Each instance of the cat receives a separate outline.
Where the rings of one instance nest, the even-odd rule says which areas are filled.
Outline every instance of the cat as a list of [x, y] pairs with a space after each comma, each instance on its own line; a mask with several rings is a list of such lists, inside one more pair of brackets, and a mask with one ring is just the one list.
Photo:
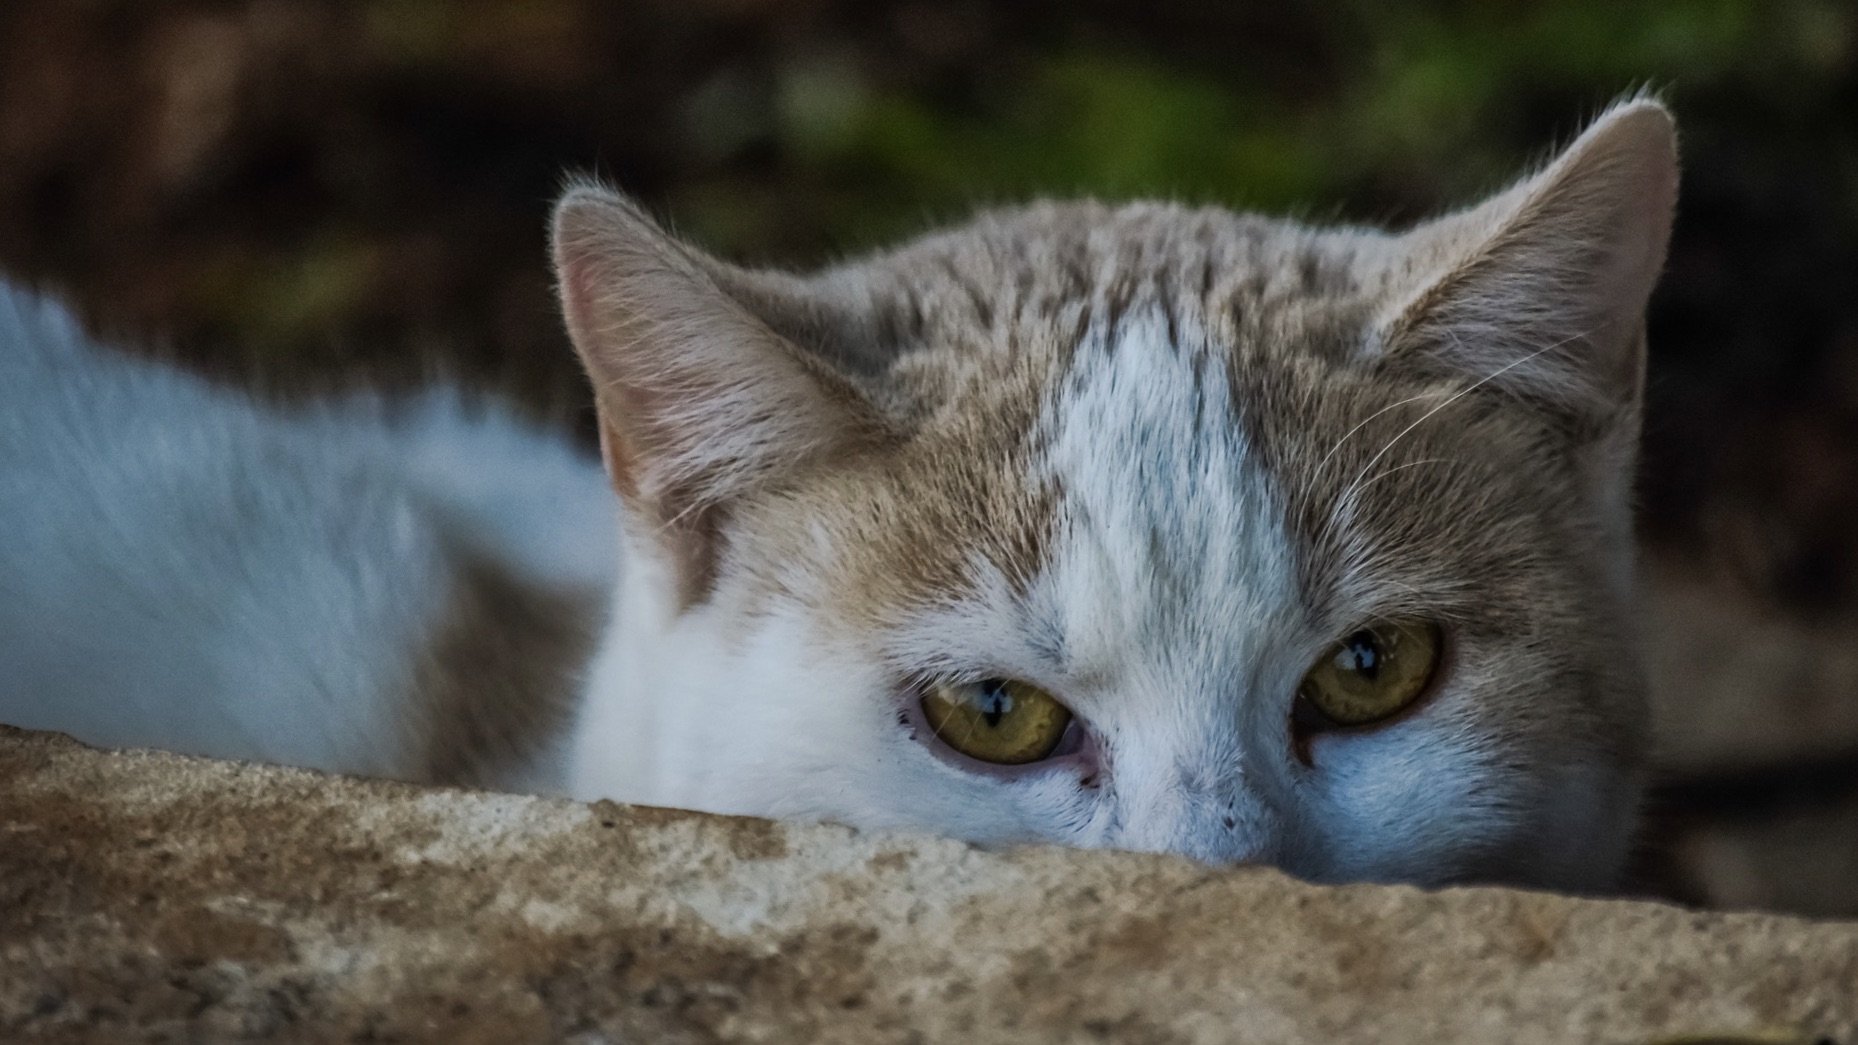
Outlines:
[[1395, 235], [1157, 203], [1034, 202], [809, 275], [738, 268], [671, 236], [618, 192], [579, 182], [556, 205], [552, 245], [564, 317], [595, 391], [604, 471], [504, 413], [438, 397], [400, 409], [362, 400], [286, 415], [150, 364], [99, 354], [56, 308], [15, 292], [0, 302], [0, 471], [8, 493], [0, 512], [0, 719], [113, 745], [140, 744], [365, 773], [950, 835], [984, 844], [1035, 842], [1173, 852], [1211, 863], [1268, 863], [1313, 881], [1510, 882], [1591, 891], [1613, 884], [1628, 853], [1646, 770], [1649, 724], [1633, 633], [1631, 493], [1644, 375], [1643, 310], [1662, 266], [1678, 187], [1675, 123], [1661, 103], [1641, 96], [1614, 105], [1544, 168], [1480, 204]]

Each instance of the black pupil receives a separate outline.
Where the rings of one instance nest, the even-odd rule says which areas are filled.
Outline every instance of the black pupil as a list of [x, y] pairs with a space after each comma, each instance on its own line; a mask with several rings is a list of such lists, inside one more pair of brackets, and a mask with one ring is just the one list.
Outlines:
[[1013, 701], [1004, 681], [998, 680], [988, 680], [981, 683], [978, 704], [987, 723], [990, 728], [997, 727], [1005, 714], [1011, 711]]
[[1381, 646], [1372, 632], [1363, 630], [1353, 634], [1344, 642], [1343, 667], [1359, 674], [1372, 682], [1377, 678], [1383, 658]]

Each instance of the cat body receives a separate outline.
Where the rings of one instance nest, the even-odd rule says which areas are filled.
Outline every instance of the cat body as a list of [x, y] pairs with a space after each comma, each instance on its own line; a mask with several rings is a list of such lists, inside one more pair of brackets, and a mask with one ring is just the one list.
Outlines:
[[[65, 731], [96, 745], [154, 747], [373, 775], [523, 784], [567, 710], [616, 570], [611, 498], [596, 465], [514, 415], [443, 390], [394, 407], [368, 396], [287, 412], [180, 371], [93, 345], [62, 308], [20, 289], [0, 287], [0, 723]], [[487, 702], [453, 699], [461, 688], [483, 686], [487, 662], [500, 700], [513, 705], [469, 751], [457, 739], [491, 727]]]
[[[1203, 860], [1271, 862], [1313, 880], [1514, 881], [1597, 889], [1614, 879], [1629, 844], [1649, 738], [1632, 636], [1630, 490], [1643, 377], [1643, 308], [1661, 264], [1677, 184], [1672, 121], [1655, 102], [1616, 106], [1545, 170], [1479, 206], [1403, 233], [1332, 229], [1165, 204], [1035, 203], [808, 276], [737, 268], [671, 238], [623, 198], [591, 184], [570, 190], [555, 213], [555, 258], [567, 325], [595, 386], [610, 498], [592, 468], [504, 422], [405, 424], [369, 407], [280, 419], [233, 401], [228, 425], [267, 428], [307, 462], [290, 507], [266, 516], [298, 573], [194, 579], [177, 563], [150, 590], [178, 583], [194, 602], [142, 650], [96, 650], [94, 679], [64, 680], [65, 660], [40, 656], [0, 720], [67, 729], [84, 738], [729, 812], [940, 832], [987, 843], [1037, 841], [1180, 852]], [[250, 662], [215, 677], [217, 660], [163, 661], [195, 625], [250, 594], [284, 603], [309, 584], [317, 597], [289, 611], [340, 624], [308, 644], [268, 637], [290, 614], [240, 610]], [[53, 490], [33, 525], [149, 510], [108, 490], [76, 503]], [[164, 667], [148, 713], [114, 719], [106, 709], [138, 658]], [[437, 470], [471, 488], [426, 479], [414, 452], [464, 435], [490, 444]], [[33, 454], [74, 434], [0, 443], [0, 481], [42, 467]], [[137, 564], [194, 548], [173, 520], [134, 545]], [[511, 655], [457, 671], [503, 629], [529, 635]], [[107, 577], [72, 587], [79, 610], [107, 596]], [[66, 535], [44, 545], [70, 558], [99, 551]], [[340, 525], [375, 558], [347, 560]], [[591, 657], [574, 644], [587, 627], [605, 628]], [[157, 706], [195, 701], [183, 728]], [[243, 435], [202, 453], [250, 454]], [[1414, 684], [1377, 706], [1409, 663]], [[343, 509], [314, 507], [349, 483]], [[195, 698], [200, 673], [228, 684]], [[60, 603], [41, 583], [24, 602]]]

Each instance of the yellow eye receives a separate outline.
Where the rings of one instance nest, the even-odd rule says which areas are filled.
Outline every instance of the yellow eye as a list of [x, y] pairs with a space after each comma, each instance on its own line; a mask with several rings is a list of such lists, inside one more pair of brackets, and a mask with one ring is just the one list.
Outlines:
[[1437, 668], [1442, 640], [1440, 629], [1432, 623], [1411, 621], [1368, 626], [1352, 633], [1325, 653], [1308, 671], [1300, 687], [1300, 695], [1329, 721], [1342, 726], [1364, 725], [1384, 719], [1407, 707], [1425, 691]]
[[937, 682], [928, 686], [921, 699], [921, 708], [933, 732], [956, 751], [983, 762], [1011, 765], [1033, 763], [1049, 757], [1063, 739], [1073, 715], [1050, 694], [1028, 683], [1010, 680], [990, 679], [971, 683]]

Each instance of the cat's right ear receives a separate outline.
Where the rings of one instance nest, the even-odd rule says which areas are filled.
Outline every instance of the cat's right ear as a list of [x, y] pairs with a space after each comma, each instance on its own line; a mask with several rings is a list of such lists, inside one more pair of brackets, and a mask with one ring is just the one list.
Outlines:
[[838, 373], [779, 334], [722, 285], [723, 265], [670, 237], [629, 200], [601, 187], [584, 184], [571, 188], [556, 205], [553, 224], [553, 257], [567, 329], [595, 388], [603, 456], [613, 485], [632, 514], [668, 540], [700, 588], [716, 513], [735, 499], [779, 482], [785, 474], [874, 436], [879, 421], [863, 396]]

